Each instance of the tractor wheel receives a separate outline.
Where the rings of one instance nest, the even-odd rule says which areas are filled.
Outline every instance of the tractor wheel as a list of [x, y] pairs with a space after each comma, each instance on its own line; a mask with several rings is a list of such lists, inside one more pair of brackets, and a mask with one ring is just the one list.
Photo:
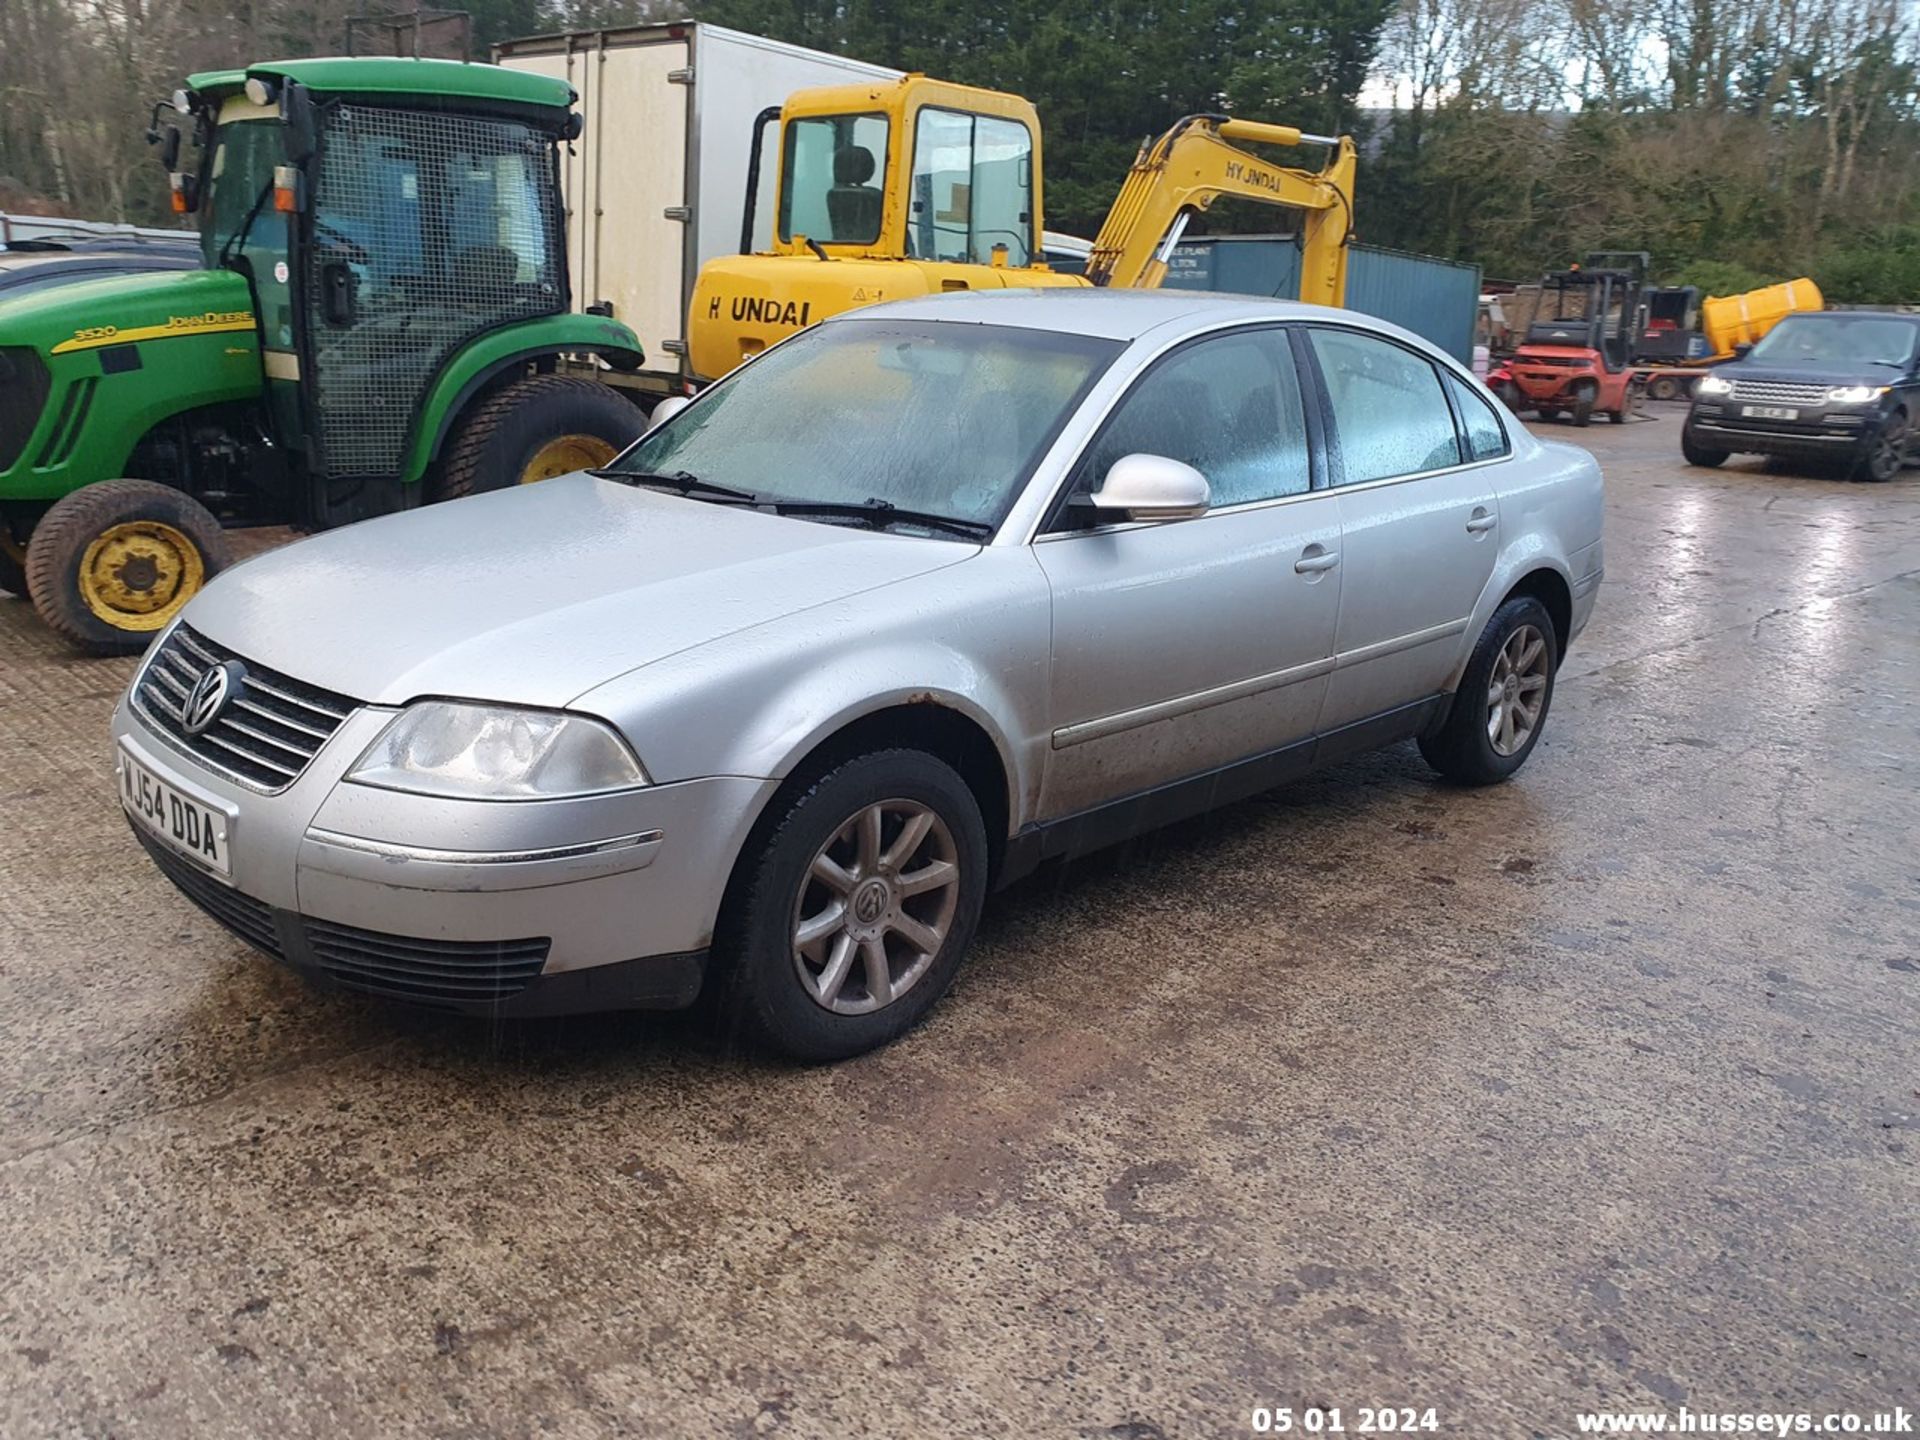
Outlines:
[[1585, 427], [1589, 425], [1594, 412], [1595, 398], [1593, 391], [1584, 388], [1576, 392], [1571, 410], [1571, 423], [1577, 427]]
[[1665, 401], [1679, 398], [1682, 390], [1681, 380], [1671, 376], [1657, 375], [1649, 380], [1646, 391], [1647, 398], [1658, 401]]
[[591, 380], [564, 376], [540, 375], [516, 381], [478, 406], [460, 421], [431, 485], [428, 500], [439, 501], [508, 488], [606, 464], [642, 434], [647, 424], [639, 408], [611, 389]]
[[26, 550], [26, 586], [42, 621], [79, 648], [97, 654], [138, 653], [231, 560], [226, 539], [217, 519], [202, 505], [177, 489], [148, 481], [116, 480], [87, 485], [56, 502], [35, 527]]

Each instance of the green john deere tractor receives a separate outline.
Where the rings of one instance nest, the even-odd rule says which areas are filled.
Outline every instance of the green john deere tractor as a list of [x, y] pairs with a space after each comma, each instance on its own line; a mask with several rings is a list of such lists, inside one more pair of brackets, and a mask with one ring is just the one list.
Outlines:
[[[29, 596], [46, 623], [86, 650], [108, 653], [141, 649], [228, 560], [223, 525], [286, 525], [310, 530], [602, 464], [644, 429], [643, 413], [613, 388], [557, 373], [559, 358], [593, 355], [626, 370], [642, 362], [637, 336], [607, 316], [571, 313], [557, 149], [580, 132], [572, 88], [556, 78], [446, 60], [315, 59], [200, 75], [156, 110], [153, 130], [180, 211], [200, 217], [202, 268], [75, 282], [0, 301], [0, 588]], [[181, 167], [183, 141], [199, 163]]]

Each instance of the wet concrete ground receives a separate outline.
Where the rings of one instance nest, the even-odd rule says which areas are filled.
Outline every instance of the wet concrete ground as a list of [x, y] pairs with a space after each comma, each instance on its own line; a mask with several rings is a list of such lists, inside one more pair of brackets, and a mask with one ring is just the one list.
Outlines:
[[1451, 1436], [1561, 1436], [1585, 1408], [1882, 1410], [1920, 1396], [1920, 819], [1920, 472], [1881, 488], [1733, 464], [1715, 473], [1679, 465], [1676, 413], [1581, 433], [1610, 476], [1609, 576], [1595, 623], [1564, 669], [1545, 741], [1516, 783], [1486, 793], [1442, 789], [1408, 747], [1362, 761], [1000, 897], [971, 964], [931, 1025], [879, 1056], [805, 1072], [711, 1051], [675, 1019], [620, 1017], [498, 1029], [314, 995], [202, 919], [137, 854], [113, 803], [104, 723], [131, 665], [70, 658], [13, 601], [0, 602], [0, 1426], [5, 1436], [1245, 1436], [1254, 1406], [1430, 1405]]

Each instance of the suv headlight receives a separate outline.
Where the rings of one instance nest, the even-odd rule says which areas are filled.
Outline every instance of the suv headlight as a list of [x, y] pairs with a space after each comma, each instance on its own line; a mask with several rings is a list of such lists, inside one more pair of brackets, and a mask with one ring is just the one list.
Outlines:
[[571, 797], [639, 787], [650, 781], [626, 742], [610, 726], [591, 718], [559, 712], [442, 701], [424, 701], [409, 707], [389, 724], [348, 772], [347, 779], [361, 784], [416, 793], [473, 799], [526, 800]]
[[1828, 392], [1828, 400], [1833, 403], [1850, 405], [1867, 403], [1886, 393], [1886, 387], [1877, 387], [1861, 385], [1833, 387]]
[[1701, 379], [1696, 387], [1697, 393], [1705, 395], [1725, 395], [1731, 393], [1733, 386], [1732, 382], [1717, 375], [1710, 374]]

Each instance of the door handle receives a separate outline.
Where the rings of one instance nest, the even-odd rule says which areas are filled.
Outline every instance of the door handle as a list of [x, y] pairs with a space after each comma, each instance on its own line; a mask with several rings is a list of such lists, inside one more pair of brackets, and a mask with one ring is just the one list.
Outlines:
[[1320, 545], [1310, 545], [1293, 566], [1297, 573], [1308, 574], [1327, 571], [1335, 567], [1339, 562], [1339, 552], [1324, 550]]
[[1483, 507], [1476, 506], [1466, 523], [1467, 532], [1477, 534], [1486, 532], [1495, 528], [1498, 522], [1496, 516]]

